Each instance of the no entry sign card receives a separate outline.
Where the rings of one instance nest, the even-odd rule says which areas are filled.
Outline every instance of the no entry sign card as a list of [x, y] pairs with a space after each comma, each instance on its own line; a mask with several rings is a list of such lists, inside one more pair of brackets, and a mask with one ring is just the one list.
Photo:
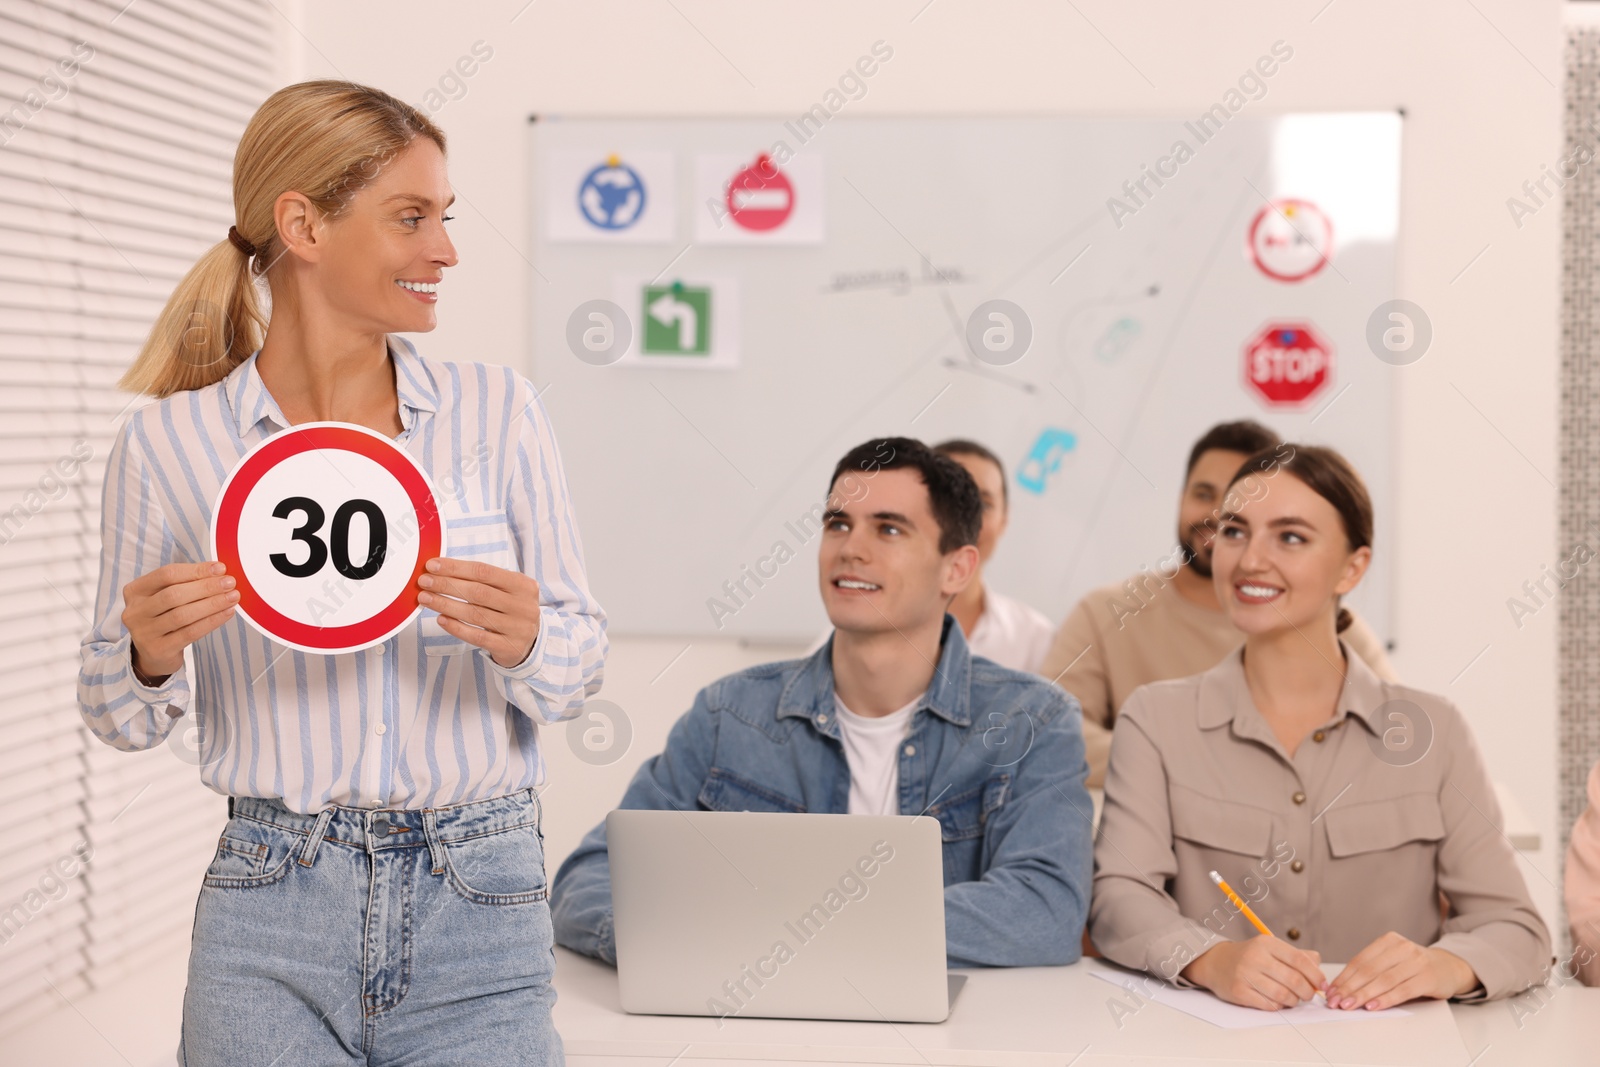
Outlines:
[[383, 642], [407, 626], [420, 610], [416, 581], [428, 560], [446, 553], [445, 530], [433, 484], [416, 460], [388, 438], [364, 427], [338, 421], [301, 424], [267, 438], [244, 456], [223, 483], [215, 502], [210, 534], [212, 557], [224, 563], [240, 594], [237, 607], [247, 623], [274, 641], [307, 652], [330, 654], [359, 650]]

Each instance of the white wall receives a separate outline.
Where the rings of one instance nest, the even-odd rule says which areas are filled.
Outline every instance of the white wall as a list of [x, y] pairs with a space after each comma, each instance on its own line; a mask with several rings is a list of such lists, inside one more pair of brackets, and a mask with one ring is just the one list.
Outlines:
[[[1469, 712], [1496, 778], [1508, 785], [1541, 831], [1546, 846], [1523, 869], [1547, 917], [1558, 915], [1555, 797], [1556, 612], [1543, 610], [1516, 630], [1504, 602], [1556, 558], [1555, 481], [1559, 209], [1551, 205], [1516, 228], [1504, 202], [1558, 155], [1562, 72], [1558, 0], [1310, 0], [1197, 5], [1186, 0], [1078, 0], [1075, 6], [1041, 2], [809, 2], [803, 5], [539, 0], [515, 18], [524, 0], [446, 6], [403, 0], [382, 5], [309, 3], [288, 10], [300, 27], [296, 73], [369, 81], [416, 103], [480, 39], [495, 54], [435, 116], [450, 136], [462, 263], [448, 278], [432, 355], [528, 365], [526, 298], [532, 272], [522, 258], [529, 230], [524, 124], [529, 113], [795, 114], [816, 102], [842, 71], [881, 37], [896, 50], [851, 113], [966, 113], [1193, 114], [1214, 101], [1277, 38], [1296, 50], [1254, 110], [1404, 109], [1407, 117], [1399, 295], [1420, 302], [1435, 324], [1433, 351], [1405, 372], [1399, 389], [1398, 541], [1378, 548], [1399, 555], [1396, 665], [1410, 682], [1450, 695]], [[626, 709], [636, 730], [632, 750], [621, 763], [597, 772], [572, 759], [559, 733], [547, 732], [553, 783], [546, 806], [552, 866], [615, 800], [636, 762], [653, 752], [698, 686], [733, 668], [780, 652], [698, 640], [655, 684], [653, 678], [687, 643], [616, 637], [604, 696]], [[547, 400], [559, 421], [561, 397]]]

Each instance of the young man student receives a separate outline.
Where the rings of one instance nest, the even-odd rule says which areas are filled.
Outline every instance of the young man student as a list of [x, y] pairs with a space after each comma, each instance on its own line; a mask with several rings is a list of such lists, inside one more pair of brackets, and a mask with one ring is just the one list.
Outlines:
[[[726, 677], [703, 689], [669, 734], [664, 752], [644, 762], [622, 798], [620, 808], [930, 815], [941, 821], [947, 954], [951, 966], [1066, 964], [1078, 959], [1091, 879], [1090, 807], [1079, 715], [1071, 697], [1042, 679], [973, 656], [947, 607], [977, 572], [980, 508], [976, 486], [961, 466], [912, 439], [895, 437], [863, 443], [838, 461], [830, 488], [819, 555], [819, 585], [835, 634], [809, 658], [759, 666]], [[556, 873], [551, 900], [557, 942], [578, 952], [616, 962], [605, 824], [592, 830]]]
[[[1076, 697], [1083, 710], [1083, 730], [1090, 770], [1088, 785], [1096, 788], [1104, 784], [1116, 713], [1130, 694], [1143, 684], [1197, 674], [1211, 668], [1243, 643], [1244, 635], [1232, 625], [1213, 588], [1211, 561], [1225, 489], [1242, 463], [1253, 454], [1282, 444], [1275, 432], [1249, 419], [1212, 426], [1191, 448], [1179, 513], [1177, 550], [1128, 580], [1102, 587], [1086, 595], [1063, 621], [1039, 672]], [[1367, 624], [1352, 612], [1352, 622], [1340, 637], [1383, 681], [1398, 681], [1379, 640]]]
[[1048, 618], [1037, 609], [994, 590], [983, 577], [983, 567], [987, 565], [1008, 525], [1009, 515], [1009, 493], [1004, 466], [994, 452], [973, 440], [951, 439], [934, 446], [935, 451], [953, 459], [965, 469], [978, 487], [982, 510], [982, 521], [976, 544], [979, 555], [978, 573], [955, 598], [950, 611], [961, 625], [971, 652], [1011, 668], [1038, 673], [1051, 645], [1055, 629]]

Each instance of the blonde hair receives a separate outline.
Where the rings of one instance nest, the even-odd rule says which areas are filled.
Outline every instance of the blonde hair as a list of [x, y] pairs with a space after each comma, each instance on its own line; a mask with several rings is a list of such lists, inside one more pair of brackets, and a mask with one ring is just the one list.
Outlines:
[[445, 149], [445, 135], [420, 110], [382, 91], [346, 81], [320, 79], [287, 86], [265, 100], [246, 127], [233, 160], [233, 196], [237, 233], [255, 250], [252, 258], [225, 235], [181, 279], [156, 321], [136, 360], [118, 383], [121, 388], [162, 398], [179, 391], [202, 388], [221, 380], [260, 347], [268, 321], [256, 283], [282, 254], [274, 216], [275, 202], [286, 191], [302, 192], [325, 217], [339, 217], [355, 193], [373, 180], [384, 165], [422, 135]]

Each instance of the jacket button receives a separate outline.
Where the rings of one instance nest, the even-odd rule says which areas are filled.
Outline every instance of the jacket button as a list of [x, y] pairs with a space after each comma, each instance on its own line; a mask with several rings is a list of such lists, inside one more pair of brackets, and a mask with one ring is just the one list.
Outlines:
[[1298, 791], [1293, 794], [1292, 799], [1293, 803], [1297, 805], [1303, 805], [1306, 800], [1306, 795], [1303, 791]]
[[1326, 733], [1322, 730], [1316, 730], [1313, 735], [1313, 740], [1316, 742], [1323, 742], [1326, 738]]
[[1303, 861], [1296, 859], [1291, 864], [1291, 870], [1295, 873], [1301, 873], [1304, 869], [1304, 865]]
[[916, 751], [915, 746], [909, 744], [905, 746], [904, 753], [907, 757], [914, 756]]
[[816, 720], [819, 725], [825, 724], [828, 719], [828, 715], [825, 713], [818, 713]]
[[1291, 940], [1299, 940], [1301, 933], [1297, 927], [1291, 927], [1287, 932], [1287, 937]]

